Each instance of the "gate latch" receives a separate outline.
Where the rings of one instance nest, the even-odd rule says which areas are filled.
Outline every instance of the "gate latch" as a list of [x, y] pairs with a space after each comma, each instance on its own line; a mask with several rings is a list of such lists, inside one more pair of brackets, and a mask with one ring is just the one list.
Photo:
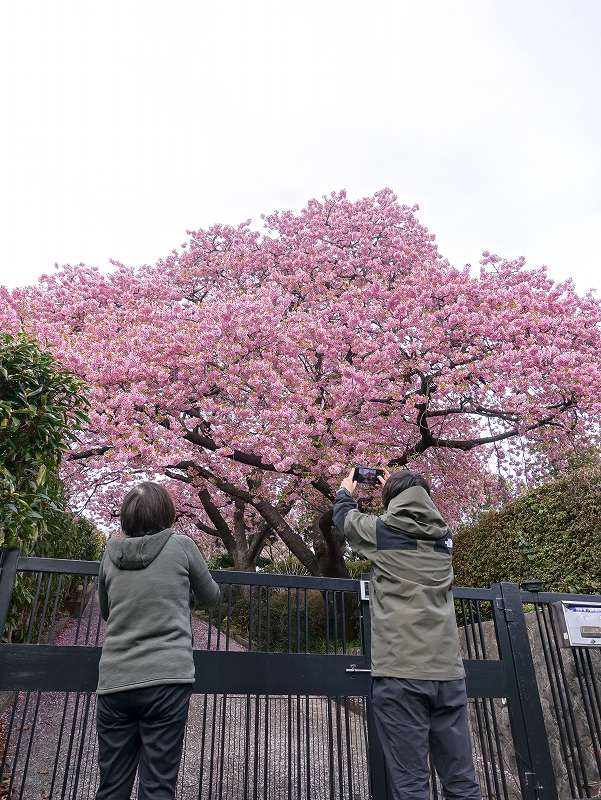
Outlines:
[[514, 618], [512, 609], [506, 607], [505, 603], [502, 597], [497, 597], [495, 600], [495, 604], [496, 608], [503, 612], [506, 620], [511, 622]]
[[531, 796], [535, 797], [538, 800], [542, 797], [542, 793], [543, 787], [537, 779], [536, 773], [530, 771], [524, 772], [525, 781], [527, 786], [533, 793]]

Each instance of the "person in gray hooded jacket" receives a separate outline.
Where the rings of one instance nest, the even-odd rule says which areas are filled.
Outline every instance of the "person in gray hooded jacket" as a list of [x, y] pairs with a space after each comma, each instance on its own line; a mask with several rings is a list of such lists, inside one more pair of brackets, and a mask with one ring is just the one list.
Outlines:
[[192, 599], [200, 606], [211, 607], [219, 601], [220, 591], [196, 545], [189, 537], [175, 533], [172, 529], [176, 514], [172, 499], [161, 484], [144, 482], [132, 489], [123, 500], [120, 518], [124, 536], [109, 539], [100, 567], [98, 585], [100, 611], [108, 624], [99, 667], [97, 711], [98, 752], [100, 779], [96, 800], [129, 800], [137, 770], [139, 778], [138, 800], [169, 800], [174, 797], [191, 694], [195, 678], [192, 643], [191, 612]]
[[432, 500], [428, 483], [417, 473], [403, 471], [391, 475], [385, 471], [382, 495], [383, 513], [379, 516], [360, 513], [353, 496], [356, 487], [352, 472], [343, 482], [336, 496], [333, 515], [334, 524], [354, 551], [371, 562], [370, 606], [372, 630], [372, 696], [375, 721], [386, 763], [392, 800], [429, 800], [429, 754], [443, 785], [445, 798], [449, 800], [480, 800], [481, 794], [475, 778], [468, 722], [466, 689], [452, 594], [452, 534]]

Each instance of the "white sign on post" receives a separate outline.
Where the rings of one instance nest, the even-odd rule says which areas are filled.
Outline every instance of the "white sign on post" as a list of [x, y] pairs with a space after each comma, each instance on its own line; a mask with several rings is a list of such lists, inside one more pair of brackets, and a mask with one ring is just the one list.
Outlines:
[[563, 636], [563, 643], [565, 647], [601, 647], [601, 603], [584, 603], [576, 601], [563, 601], [555, 605], [557, 615], [561, 624]]

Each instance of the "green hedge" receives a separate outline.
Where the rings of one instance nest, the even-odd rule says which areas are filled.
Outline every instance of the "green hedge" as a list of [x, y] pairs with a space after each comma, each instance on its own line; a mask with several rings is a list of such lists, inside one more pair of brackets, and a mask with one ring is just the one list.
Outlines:
[[15, 336], [0, 333], [0, 509], [0, 547], [19, 547], [23, 552], [30, 553], [38, 538], [50, 533], [46, 523], [54, 511], [63, 509], [55, 492], [61, 488], [58, 472], [62, 455], [79, 430], [86, 422], [84, 386], [78, 378], [66, 370], [31, 338], [23, 334]]
[[455, 541], [454, 565], [456, 585], [481, 587], [500, 581], [521, 582], [528, 579], [542, 580], [545, 590], [586, 593], [598, 593], [601, 589], [601, 467], [595, 466], [574, 471], [526, 493], [500, 510], [484, 513], [474, 524], [459, 529]]
[[[65, 488], [59, 476], [61, 458], [78, 431], [86, 422], [86, 402], [83, 383], [61, 365], [32, 339], [24, 334], [13, 336], [0, 333], [0, 548], [18, 547], [24, 555], [57, 558], [95, 560], [102, 554], [104, 538], [90, 521], [69, 512]], [[4, 635], [8, 641], [21, 641], [27, 635], [27, 622], [35, 592], [36, 576], [19, 574], [17, 578]], [[61, 601], [66, 601], [78, 579], [64, 579]]]

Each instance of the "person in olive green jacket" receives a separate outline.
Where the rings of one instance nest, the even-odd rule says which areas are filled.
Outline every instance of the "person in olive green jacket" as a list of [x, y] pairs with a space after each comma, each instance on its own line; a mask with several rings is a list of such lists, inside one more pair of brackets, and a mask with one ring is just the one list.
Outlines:
[[372, 696], [375, 720], [387, 767], [392, 800], [428, 800], [430, 796], [428, 755], [432, 759], [448, 800], [480, 800], [481, 796], [475, 777], [468, 724], [466, 688], [451, 588], [453, 579], [452, 558], [453, 536], [431, 498], [429, 484], [418, 474], [406, 470], [381, 478], [383, 513], [379, 516], [361, 513], [353, 497], [356, 487], [352, 470], [337, 492], [334, 508], [334, 524], [355, 552], [370, 561], [372, 569], [370, 592], [372, 643]]
[[132, 489], [123, 500], [120, 517], [123, 536], [109, 539], [99, 571], [98, 586], [100, 611], [107, 625], [99, 667], [97, 694], [98, 757], [100, 778], [96, 800], [129, 800], [137, 771], [139, 780], [137, 800], [164, 800], [174, 798], [189, 708], [195, 677], [191, 607], [193, 600], [198, 606], [211, 607], [219, 601], [220, 592], [195, 542], [171, 529], [177, 516], [174, 504], [166, 489], [158, 483], [142, 482]]

